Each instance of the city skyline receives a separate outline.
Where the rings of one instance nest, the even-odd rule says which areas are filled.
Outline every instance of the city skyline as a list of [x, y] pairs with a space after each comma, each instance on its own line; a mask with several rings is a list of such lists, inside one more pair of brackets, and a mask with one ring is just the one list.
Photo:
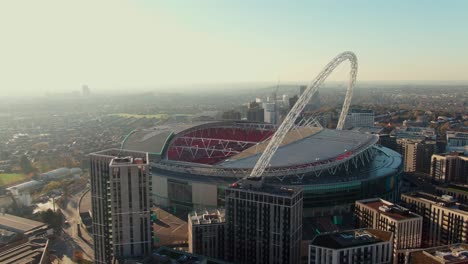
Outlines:
[[[0, 83], [0, 89], [9, 95], [42, 94], [78, 90], [84, 84], [107, 91], [151, 87], [164, 91], [169, 86], [186, 86], [187, 91], [194, 84], [238, 83], [275, 82], [279, 79], [285, 83], [310, 81], [330, 58], [342, 51], [351, 50], [358, 54], [360, 66], [359, 71], [360, 81], [397, 81], [420, 80], [442, 82], [468, 80], [464, 70], [468, 65], [468, 54], [464, 49], [468, 43], [468, 38], [462, 34], [468, 19], [464, 14], [468, 4], [460, 0], [448, 3], [398, 2], [387, 3], [357, 2], [301, 2], [297, 4], [258, 2], [217, 3], [212, 1], [182, 2], [143, 1], [131, 2], [99, 1], [28, 3], [16, 2], [0, 3], [0, 26], [5, 34], [4, 46], [0, 51], [1, 58], [0, 69], [5, 73]], [[348, 65], [342, 65], [329, 80], [341, 81], [347, 79]]]

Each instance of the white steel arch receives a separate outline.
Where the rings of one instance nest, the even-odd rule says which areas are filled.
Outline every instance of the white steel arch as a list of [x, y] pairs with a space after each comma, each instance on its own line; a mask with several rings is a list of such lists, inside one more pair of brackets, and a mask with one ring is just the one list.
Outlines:
[[337, 126], [336, 130], [342, 130], [344, 125], [351, 101], [357, 74], [358, 66], [356, 55], [353, 52], [347, 51], [338, 55], [331, 61], [324, 68], [308, 85], [306, 90], [300, 97], [270, 140], [270, 141], [260, 158], [257, 162], [250, 175], [249, 178], [261, 177], [263, 173], [268, 166], [271, 159], [286, 135], [291, 129], [306, 105], [317, 91], [320, 86], [339, 64], [346, 60], [350, 60], [351, 68], [347, 91], [340, 117]]

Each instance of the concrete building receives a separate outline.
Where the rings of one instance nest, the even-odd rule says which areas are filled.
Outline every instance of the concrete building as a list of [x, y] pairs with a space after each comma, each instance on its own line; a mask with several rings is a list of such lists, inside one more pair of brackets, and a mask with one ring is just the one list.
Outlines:
[[468, 154], [468, 132], [463, 132], [447, 131], [446, 133], [447, 143], [446, 148], [446, 152], [450, 152], [454, 151], [463, 152], [467, 154]]
[[456, 184], [448, 184], [448, 185], [441, 186], [443, 185], [436, 186], [436, 194], [440, 196], [444, 195], [448, 195], [453, 197], [460, 203], [464, 204], [468, 204], [468, 185]]
[[464, 155], [463, 152], [450, 152], [452, 153], [436, 154], [432, 155], [431, 161], [431, 169], [430, 173], [432, 178], [438, 182], [455, 183], [468, 183], [468, 155]]
[[226, 191], [225, 199], [226, 217], [226, 260], [235, 263], [300, 263], [300, 246], [302, 234], [302, 190], [288, 187], [281, 187], [264, 184], [262, 179], [245, 179], [231, 185]]
[[455, 244], [451, 245], [447, 245], [436, 247], [426, 248], [414, 250], [411, 250], [405, 253], [405, 257], [404, 264], [463, 264], [468, 263], [468, 244]]
[[150, 210], [151, 206], [149, 198], [151, 189], [150, 175], [148, 164], [148, 154], [143, 152], [126, 151], [118, 149], [112, 149], [90, 154], [92, 208], [93, 216], [93, 229], [95, 256], [95, 263], [110, 263], [116, 259], [144, 256], [150, 253], [152, 241], [150, 219]]
[[314, 238], [309, 246], [309, 264], [334, 264], [349, 263], [360, 264], [369, 263], [378, 264], [391, 263], [393, 252], [393, 232], [385, 231], [374, 229], [357, 229], [318, 235]]
[[430, 127], [409, 127], [403, 126], [401, 127], [397, 127], [392, 133], [398, 138], [414, 139], [418, 139], [437, 140], [437, 135], [435, 129]]
[[22, 205], [26, 206], [30, 206], [32, 201], [31, 197], [31, 193], [41, 188], [44, 184], [43, 182], [34, 180], [29, 181], [21, 183], [17, 185], [6, 188], [6, 190], [12, 194], [16, 202]]
[[222, 119], [227, 120], [241, 120], [241, 113], [237, 111], [231, 110], [230, 111], [226, 111], [222, 113]]
[[189, 252], [217, 259], [224, 259], [224, 250], [225, 242], [224, 244], [225, 234], [225, 211], [220, 209], [221, 210], [201, 211], [194, 211], [188, 215], [188, 234]]
[[259, 122], [264, 122], [264, 110], [259, 103], [255, 102], [251, 102], [248, 104], [247, 115], [247, 119], [248, 121]]
[[404, 172], [417, 172], [430, 173], [431, 163], [431, 158], [434, 153], [436, 153], [436, 142], [428, 140], [404, 139], [397, 139], [397, 144], [399, 145], [399, 149], [404, 157]]
[[355, 215], [358, 227], [363, 228], [374, 228], [379, 230], [390, 231], [394, 233], [393, 239], [394, 259], [393, 263], [401, 263], [402, 253], [404, 249], [419, 248], [421, 245], [423, 217], [412, 212], [407, 209], [379, 198], [369, 199], [356, 201], [355, 208]]
[[345, 128], [349, 129], [357, 127], [374, 127], [375, 115], [373, 110], [363, 109], [350, 109], [345, 121]]
[[417, 213], [423, 216], [423, 245], [428, 246], [437, 246], [458, 243], [468, 243], [468, 205], [457, 203], [455, 199], [451, 196], [446, 195], [438, 196], [422, 192], [417, 192], [415, 193], [403, 194], [401, 198], [402, 202], [409, 208], [413, 210]]
[[265, 103], [263, 104], [264, 110], [264, 121], [267, 123], [273, 124], [277, 124], [278, 122], [278, 110], [276, 104], [277, 103]]

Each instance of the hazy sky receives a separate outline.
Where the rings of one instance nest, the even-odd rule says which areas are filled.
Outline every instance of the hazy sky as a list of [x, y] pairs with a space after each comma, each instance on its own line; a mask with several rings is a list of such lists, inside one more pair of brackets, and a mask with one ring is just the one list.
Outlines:
[[[328, 61], [341, 51], [350, 50], [357, 54], [359, 61], [358, 80], [468, 80], [468, 1], [416, 1], [378, 1], [374, 0], [326, 1], [255, 1], [149, 0], [145, 1], [91, 0], [44, 0], [38, 1], [0, 0], [0, 95], [13, 94], [78, 91], [82, 84], [88, 84], [93, 91], [139, 87], [163, 87], [168, 84], [187, 84], [237, 82], [274, 82], [279, 78], [285, 83], [312, 79]], [[343, 65], [332, 77], [337, 80], [345, 79], [348, 65]]]

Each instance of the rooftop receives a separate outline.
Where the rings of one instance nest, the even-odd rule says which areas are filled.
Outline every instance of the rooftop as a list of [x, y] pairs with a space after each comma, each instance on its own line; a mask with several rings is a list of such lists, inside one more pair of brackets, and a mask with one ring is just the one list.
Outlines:
[[431, 248], [422, 249], [410, 252], [410, 263], [415, 264], [455, 264], [468, 263], [468, 244], [455, 244], [453, 245], [449, 245]]
[[445, 195], [439, 196], [423, 192], [413, 192], [415, 193], [411, 193], [403, 194], [402, 197], [406, 196], [419, 199], [423, 201], [427, 201], [433, 204], [441, 206], [452, 209], [453, 210], [461, 212], [465, 214], [468, 214], [468, 205], [457, 203], [457, 200], [453, 198], [453, 197], [449, 195]]
[[34, 239], [18, 246], [4, 251], [0, 252], [0, 263], [5, 264], [33, 264], [40, 263], [42, 258], [44, 257], [44, 252], [46, 252], [48, 245], [48, 240], [44, 238]]
[[199, 211], [195, 211], [189, 214], [189, 218], [191, 221], [193, 226], [194, 225], [213, 224], [220, 223], [224, 223], [225, 221], [225, 211], [222, 209], [215, 209], [217, 210], [213, 210], [207, 211], [209, 210]]
[[391, 241], [392, 233], [390, 232], [374, 229], [356, 229], [354, 230], [342, 231], [334, 233], [324, 234], [316, 236], [311, 243], [311, 245], [322, 247], [335, 249], [339, 249], [362, 246], [366, 245], [379, 243], [387, 241]]
[[408, 209], [392, 203], [378, 198], [374, 199], [360, 200], [356, 202], [366, 205], [365, 206], [369, 207], [383, 215], [387, 216], [397, 221], [401, 220], [422, 217], [412, 212]]
[[44, 223], [24, 218], [8, 214], [0, 214], [0, 228], [2, 228], [11, 231], [21, 233], [28, 233], [34, 230], [41, 228], [47, 228], [48, 226]]
[[271, 194], [280, 196], [293, 197], [302, 191], [302, 189], [288, 186], [281, 186], [269, 184], [264, 183], [262, 178], [246, 178], [248, 179], [243, 179], [235, 183], [229, 185], [229, 189], [238, 189], [248, 191], [261, 192], [259, 193]]
[[[355, 150], [365, 146], [378, 142], [378, 136], [370, 134], [366, 134], [358, 132], [327, 129], [322, 129], [319, 131], [314, 131], [303, 138], [295, 139], [279, 147], [273, 156], [270, 162], [270, 167], [286, 167], [301, 164], [305, 164], [332, 159], [338, 159], [352, 155]], [[235, 156], [215, 166], [230, 168], [253, 168], [263, 151], [255, 151], [255, 148], [261, 147], [260, 143], [259, 146], [253, 146], [250, 150], [252, 153], [246, 157], [243, 156], [238, 158]], [[292, 136], [298, 132], [292, 131], [288, 133]], [[238, 155], [244, 155], [243, 153]]]
[[165, 247], [161, 247], [157, 250], [148, 258], [142, 263], [165, 264], [185, 264], [206, 263], [207, 259], [203, 256], [199, 256], [185, 252], [174, 250], [170, 248]]
[[211, 122], [194, 122], [192, 123], [167, 123], [153, 127], [153, 128], [134, 130], [128, 134], [125, 138], [122, 143], [122, 147], [125, 149], [148, 152], [152, 154], [161, 154], [166, 144], [171, 138], [173, 135], [196, 126]]

